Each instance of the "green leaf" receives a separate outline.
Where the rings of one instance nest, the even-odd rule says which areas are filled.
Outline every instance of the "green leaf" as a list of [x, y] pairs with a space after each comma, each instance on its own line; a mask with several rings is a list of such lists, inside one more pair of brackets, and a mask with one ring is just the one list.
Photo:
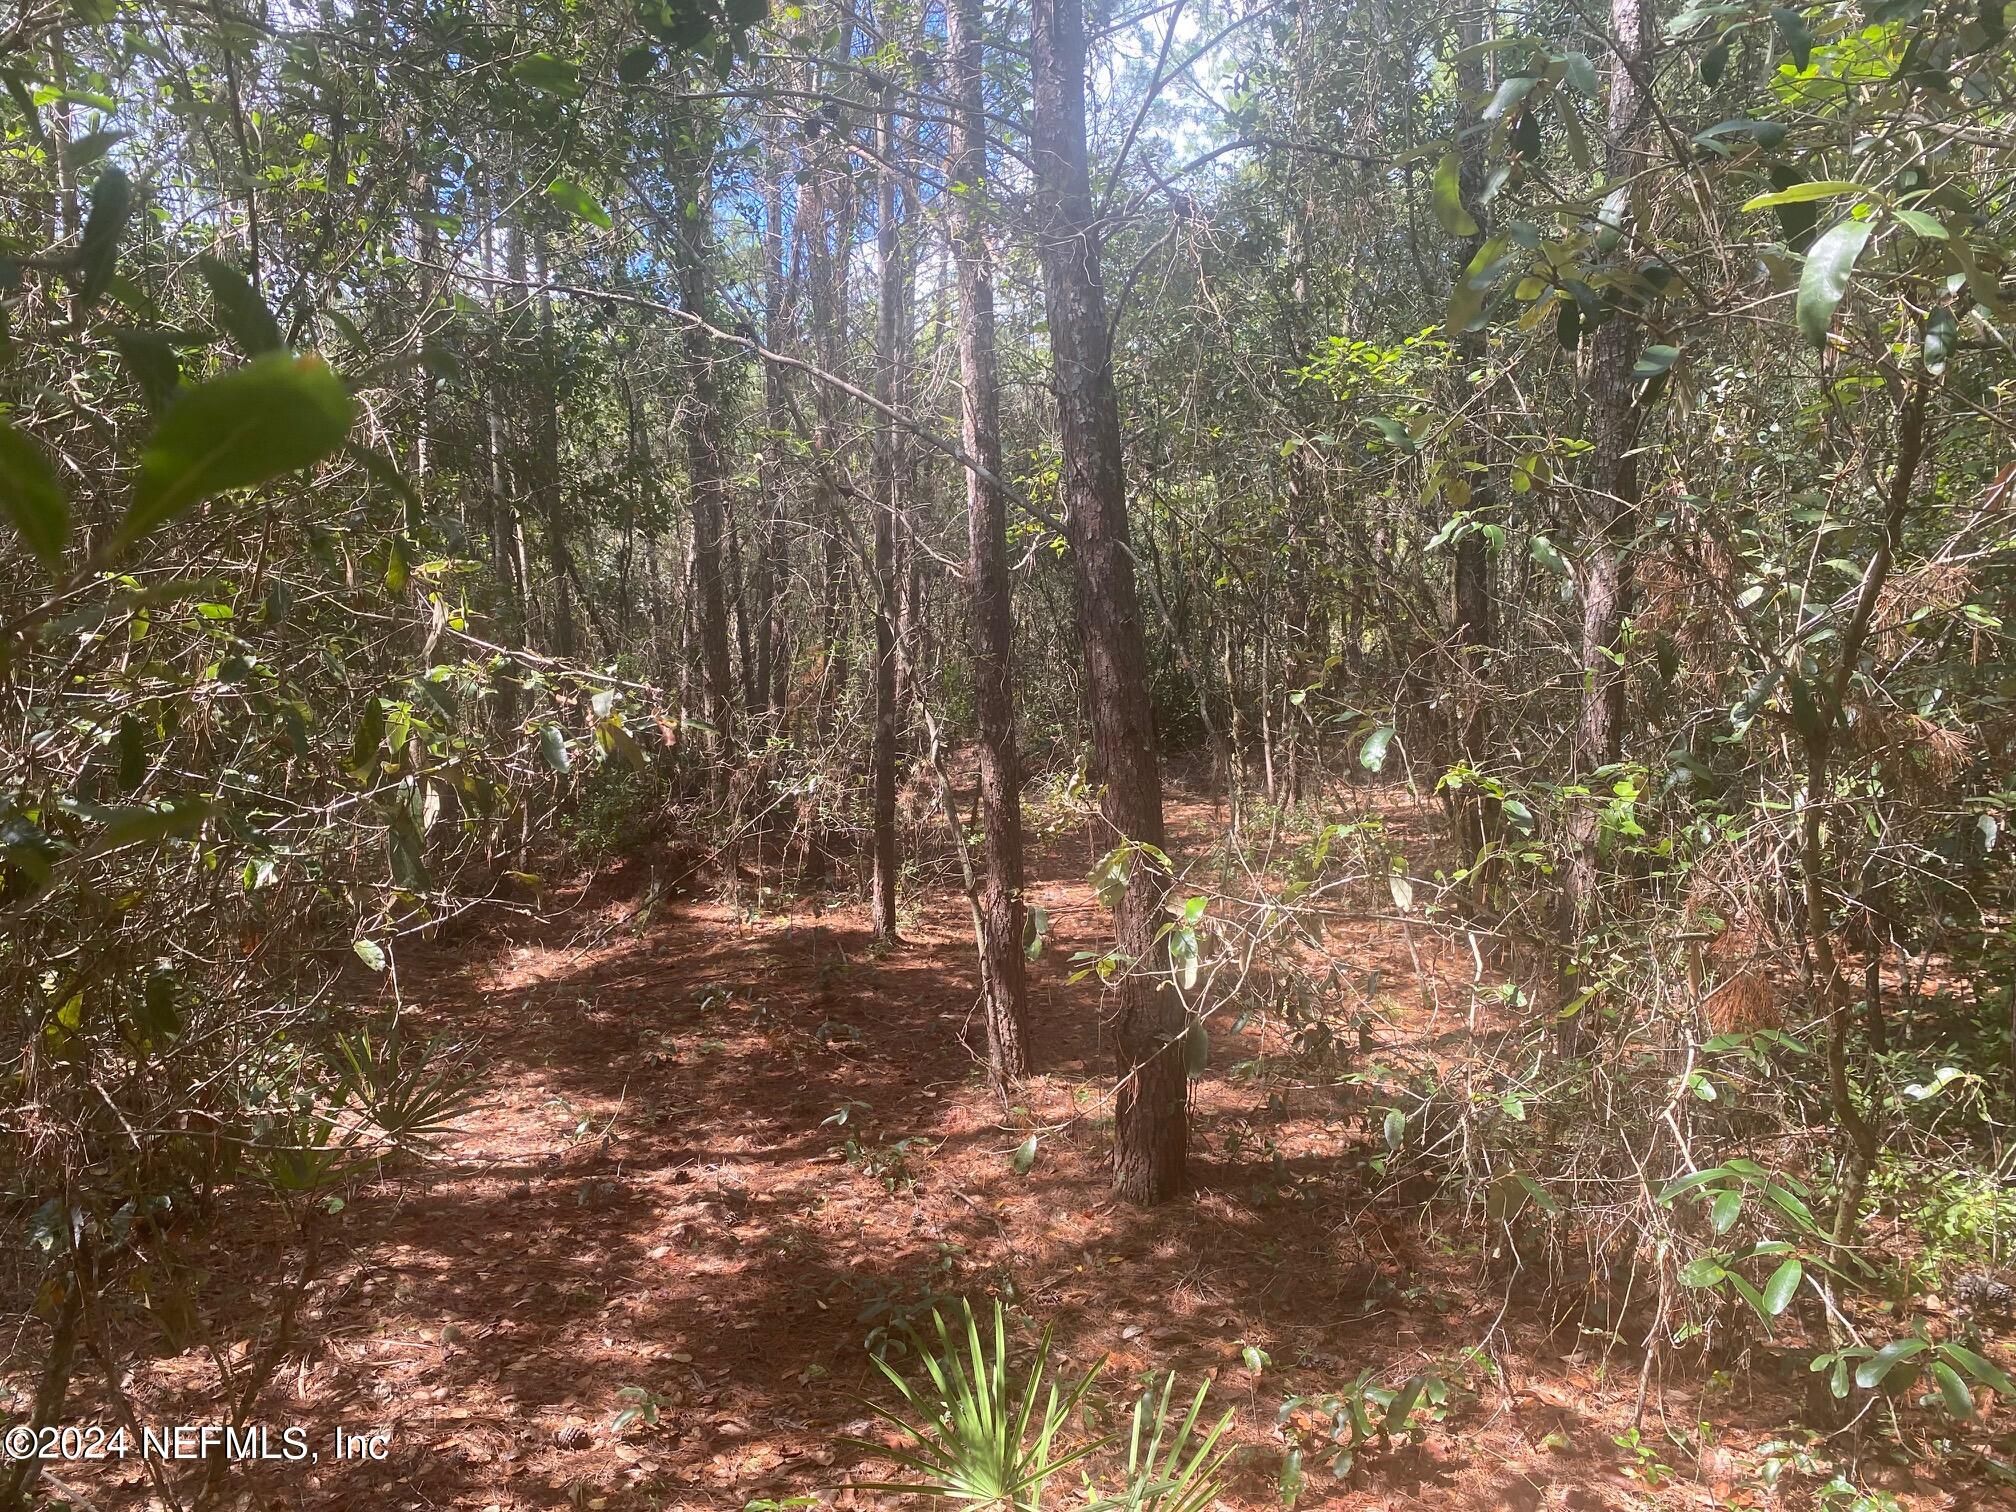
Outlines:
[[1632, 376], [1635, 381], [1645, 381], [1659, 376], [1670, 370], [1679, 355], [1679, 348], [1669, 345], [1652, 345], [1645, 348], [1634, 368]]
[[179, 389], [181, 381], [180, 361], [173, 342], [167, 332], [123, 329], [113, 333], [113, 339], [122, 360], [139, 387], [148, 410], [157, 417], [167, 408]]
[[1554, 572], [1565, 580], [1572, 578], [1572, 569], [1566, 559], [1555, 545], [1546, 536], [1536, 535], [1529, 541], [1529, 553], [1532, 559]]
[[1831, 180], [1801, 182], [1752, 198], [1743, 204], [1742, 211], [1749, 212], [1786, 205], [1803, 204], [1842, 198], [1867, 198], [1872, 191], [1856, 182]]
[[60, 571], [63, 551], [70, 531], [70, 511], [67, 495], [41, 446], [21, 430], [0, 421], [0, 505], [29, 549], [53, 575]]
[[1728, 1274], [1725, 1268], [1714, 1256], [1697, 1256], [1678, 1272], [1678, 1281], [1684, 1286], [1697, 1289], [1715, 1286]]
[[201, 500], [225, 491], [251, 486], [316, 463], [340, 445], [351, 425], [352, 403], [343, 383], [318, 356], [268, 353], [216, 379], [187, 390], [176, 399], [142, 452], [133, 505], [118, 534], [128, 544], [176, 517]]
[[1809, 345], [1824, 349], [1834, 315], [1847, 289], [1853, 268], [1872, 232], [1871, 222], [1848, 220], [1838, 224], [1822, 235], [1809, 251], [1797, 295], [1796, 320]]
[[1040, 958], [1049, 929], [1049, 921], [1047, 909], [1032, 904], [1026, 911], [1023, 949], [1026, 961], [1033, 962]]
[[1381, 725], [1374, 729], [1362, 745], [1359, 756], [1360, 764], [1368, 770], [1375, 772], [1382, 771], [1392, 742], [1397, 731], [1393, 725]]
[[1722, 1191], [1715, 1196], [1711, 1209], [1711, 1227], [1717, 1235], [1726, 1234], [1740, 1215], [1743, 1201], [1742, 1192], [1733, 1189]]
[[640, 83], [654, 71], [657, 65], [657, 53], [647, 45], [638, 45], [627, 50], [619, 58], [617, 68], [618, 80], [625, 85], [634, 85]]
[[1892, 212], [1897, 220], [1921, 238], [1944, 241], [1950, 239], [1950, 234], [1944, 223], [1937, 217], [1927, 212], [1913, 209], [1897, 209]]
[[112, 146], [129, 135], [125, 130], [102, 129], [70, 142], [62, 148], [64, 163], [74, 171], [89, 166], [100, 159]]
[[1791, 56], [1796, 68], [1803, 73], [1810, 65], [1815, 40], [1800, 11], [1790, 7], [1780, 7], [1772, 10], [1772, 18], [1779, 36]]
[[546, 194], [576, 218], [605, 229], [612, 228], [613, 220], [608, 211], [579, 184], [567, 179], [557, 178], [547, 186]]
[[1389, 1151], [1398, 1153], [1405, 1141], [1406, 1121], [1404, 1113], [1398, 1108], [1388, 1109], [1384, 1120], [1383, 1131], [1383, 1139]]
[[2016, 1398], [2016, 1384], [2001, 1368], [1974, 1351], [1957, 1343], [1948, 1342], [1941, 1345], [1941, 1352], [1948, 1358], [1957, 1362], [1979, 1381], [2004, 1397]]
[[1715, 147], [1726, 137], [1748, 137], [1767, 152], [1775, 150], [1783, 141], [1789, 129], [1778, 121], [1750, 118], [1736, 118], [1719, 122], [1696, 134], [1693, 139], [1696, 144]]
[[1923, 333], [1923, 355], [1926, 370], [1935, 376], [1943, 373], [1958, 343], [1959, 335], [1956, 321], [1950, 307], [1942, 304], [1934, 306], [1928, 315]]
[[1938, 1385], [1947, 1410], [1955, 1419], [1968, 1420], [1974, 1416], [1974, 1402], [1971, 1392], [1965, 1382], [1951, 1366], [1941, 1361], [1934, 1361], [1930, 1367], [1931, 1374]]
[[212, 294], [218, 324], [245, 356], [254, 357], [282, 348], [283, 340], [277, 321], [245, 276], [236, 269], [216, 258], [206, 255], [198, 258], [198, 268]]
[[1724, 74], [1730, 53], [1729, 44], [1726, 37], [1719, 40], [1702, 56], [1699, 66], [1699, 76], [1704, 86], [1712, 90], [1719, 84]]
[[564, 99], [574, 99], [582, 93], [578, 64], [542, 51], [517, 60], [508, 70], [510, 78], [542, 92]]
[[1201, 1075], [1208, 1065], [1210, 1054], [1210, 1038], [1208, 1030], [1202, 1021], [1192, 1022], [1185, 1032], [1185, 1050], [1186, 1072], [1193, 1078]]
[[558, 727], [546, 726], [540, 730], [538, 745], [541, 758], [550, 771], [563, 774], [571, 770], [571, 759], [564, 735]]
[[76, 257], [73, 285], [82, 304], [94, 304], [110, 285], [116, 265], [118, 249], [132, 211], [132, 185], [126, 174], [116, 167], [106, 167], [91, 191], [91, 205]]
[[1501, 233], [1489, 238], [1478, 247], [1452, 292], [1445, 315], [1445, 323], [1450, 333], [1459, 333], [1468, 329], [1482, 312], [1485, 296], [1496, 279], [1500, 260], [1504, 258], [1510, 244], [1508, 235]]
[[352, 949], [359, 960], [371, 970], [382, 972], [386, 965], [386, 956], [382, 947], [376, 942], [368, 938], [360, 937], [353, 940]]
[[1773, 1273], [1767, 1282], [1762, 1293], [1765, 1313], [1773, 1318], [1781, 1315], [1793, 1299], [1804, 1273], [1801, 1261], [1795, 1256], [1786, 1259]]
[[1032, 1133], [1019, 1145], [1014, 1153], [1012, 1163], [1017, 1174], [1027, 1174], [1033, 1166], [1038, 1146], [1038, 1136]]
[[1917, 1337], [1907, 1337], [1892, 1341], [1876, 1354], [1860, 1364], [1855, 1372], [1855, 1383], [1863, 1389], [1872, 1389], [1879, 1385], [1895, 1366], [1928, 1348], [1927, 1341]]
[[1478, 234], [1479, 226], [1462, 202], [1460, 160], [1456, 151], [1452, 150], [1443, 155], [1435, 171], [1432, 184], [1434, 213], [1445, 231], [1454, 236], [1467, 237]]

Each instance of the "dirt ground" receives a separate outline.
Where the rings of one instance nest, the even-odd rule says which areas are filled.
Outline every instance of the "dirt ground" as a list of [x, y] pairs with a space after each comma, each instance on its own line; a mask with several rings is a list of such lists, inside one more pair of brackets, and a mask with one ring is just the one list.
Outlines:
[[[1033, 979], [1033, 1035], [1044, 1066], [1018, 1107], [1003, 1109], [976, 1073], [976, 983], [969, 918], [956, 888], [939, 890], [880, 953], [857, 906], [800, 901], [742, 917], [721, 902], [684, 900], [642, 909], [648, 860], [597, 882], [547, 919], [400, 953], [399, 973], [410, 1021], [472, 1045], [488, 1065], [482, 1102], [430, 1164], [410, 1163], [355, 1191], [326, 1231], [323, 1288], [260, 1416], [328, 1446], [336, 1429], [387, 1434], [385, 1459], [267, 1467], [242, 1475], [240, 1504], [272, 1507], [736, 1509], [813, 1496], [824, 1507], [895, 1507], [896, 1499], [845, 1489], [857, 1475], [886, 1476], [835, 1439], [877, 1432], [860, 1399], [890, 1400], [866, 1352], [870, 1338], [939, 1297], [1009, 1298], [1026, 1318], [1053, 1322], [1061, 1358], [1080, 1368], [1106, 1355], [1106, 1398], [1119, 1405], [1164, 1369], [1239, 1413], [1227, 1508], [1278, 1508], [1284, 1398], [1342, 1391], [1367, 1367], [1386, 1383], [1435, 1369], [1468, 1383], [1421, 1445], [1368, 1456], [1345, 1483], [1310, 1456], [1303, 1508], [1764, 1507], [1754, 1452], [1787, 1409], [1670, 1380], [1653, 1392], [1644, 1434], [1671, 1472], [1663, 1481], [1618, 1444], [1639, 1387], [1636, 1363], [1555, 1322], [1530, 1286], [1491, 1280], [1475, 1255], [1369, 1191], [1362, 1158], [1378, 1135], [1349, 1089], [1237, 1074], [1263, 1047], [1256, 1030], [1221, 1030], [1194, 1093], [1195, 1196], [1149, 1213], [1110, 1199], [1096, 984], [1069, 984], [1069, 956], [1105, 942], [1082, 830], [1038, 842], [1031, 893], [1054, 931]], [[1384, 981], [1379, 1034], [1420, 1039], [1454, 1027], [1423, 985], [1467, 981], [1473, 965], [1388, 922], [1333, 935], [1328, 947]], [[145, 1477], [135, 1465], [76, 1485], [92, 1506], [145, 1504]], [[1178, 847], [1223, 833], [1223, 814], [1192, 800], [1174, 811]], [[1720, 1444], [1704, 1455], [1665, 1446], [1705, 1415], [1719, 1424]], [[1976, 1505], [1953, 1492], [1887, 1481], [1918, 1506]], [[1025, 1174], [1013, 1158], [1029, 1130], [1054, 1126]], [[615, 1430], [633, 1387], [648, 1395], [648, 1417]], [[1070, 1475], [1052, 1485], [1051, 1505], [1078, 1501]], [[239, 1255], [239, 1284], [274, 1284]], [[1490, 1366], [1460, 1363], [1488, 1339]]]

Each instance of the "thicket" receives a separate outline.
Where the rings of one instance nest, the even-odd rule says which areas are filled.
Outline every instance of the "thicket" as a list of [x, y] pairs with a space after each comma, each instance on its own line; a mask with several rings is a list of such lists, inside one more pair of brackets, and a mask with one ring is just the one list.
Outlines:
[[[430, 0], [288, 9], [25, 4], [0, 31], [0, 554], [0, 979], [5, 989], [4, 1268], [25, 1419], [56, 1421], [78, 1370], [123, 1414], [123, 1362], [142, 1349], [207, 1351], [230, 1417], [245, 1420], [290, 1348], [350, 1173], [426, 1149], [472, 1092], [479, 1068], [400, 1027], [399, 945], [483, 909], [538, 907], [548, 870], [676, 830], [704, 886], [860, 890], [885, 936], [921, 856], [971, 895], [994, 1081], [1042, 1064], [1022, 1003], [1046, 922], [1021, 903], [1024, 773], [1097, 815], [1113, 948], [1079, 964], [1106, 987], [1119, 1188], [1134, 1201], [1179, 1199], [1186, 1183], [1185, 1081], [1235, 1022], [1283, 1021], [1305, 1074], [1362, 1089], [1365, 1192], [1471, 1237], [1487, 1270], [1542, 1273], [1652, 1376], [1698, 1346], [1719, 1362], [1791, 1346], [1819, 1383], [1815, 1425], [1928, 1398], [1899, 1437], [2011, 1474], [1975, 1394], [2009, 1385], [1978, 1342], [2012, 1219], [2009, 808], [2011, 50], [2004, 7], [1967, 0], [1669, 6], [1177, 5], [1141, 10], [888, 3], [492, 9]], [[1325, 942], [1345, 912], [1372, 913], [1470, 957], [1462, 1054], [1412, 1063], [1381, 1051], [1379, 987]], [[1175, 856], [1162, 829], [1163, 758], [1182, 756], [1229, 802], [1224, 846]], [[281, 1282], [256, 1320], [222, 1306], [207, 1255], [221, 1233]], [[1432, 804], [1435, 835], [1404, 841], [1364, 799], [1376, 783]], [[1376, 1438], [1362, 1380], [1327, 1453]], [[32, 1483], [26, 1460], [0, 1469], [0, 1504]]]

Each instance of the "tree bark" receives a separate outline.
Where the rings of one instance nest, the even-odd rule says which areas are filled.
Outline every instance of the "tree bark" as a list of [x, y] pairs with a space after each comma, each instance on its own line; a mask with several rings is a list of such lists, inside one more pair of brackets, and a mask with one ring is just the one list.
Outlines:
[[[731, 658], [724, 556], [727, 471], [721, 436], [723, 421], [713, 342], [707, 332], [691, 324], [683, 326], [682, 345], [688, 374], [690, 414], [686, 430], [688, 483], [693, 534], [692, 557], [698, 635], [709, 709], [719, 749], [725, 754], [734, 749], [736, 696]], [[680, 150], [687, 160], [679, 177], [679, 233], [674, 244], [682, 308], [701, 316], [707, 308], [707, 266], [709, 262], [711, 199], [705, 150], [689, 142]]]
[[[1457, 758], [1472, 771], [1482, 770], [1490, 758], [1492, 706], [1481, 681], [1496, 639], [1489, 542], [1481, 529], [1471, 528], [1455, 545], [1452, 593], [1457, 649]], [[1484, 133], [1478, 129], [1478, 112], [1486, 85], [1485, 62], [1480, 48], [1489, 39], [1486, 13], [1475, 9], [1459, 21], [1457, 78], [1467, 136], [1460, 160], [1461, 197], [1479, 229], [1465, 244], [1462, 255], [1466, 264], [1474, 257], [1485, 236], [1486, 207], [1480, 203], [1485, 178]], [[1481, 914], [1489, 902], [1491, 864], [1478, 861], [1497, 833], [1498, 804], [1473, 783], [1457, 795], [1457, 838], [1466, 859], [1475, 868], [1468, 889], [1472, 911]], [[1488, 361], [1485, 331], [1459, 333], [1455, 344], [1461, 381]], [[1488, 488], [1480, 487], [1472, 502], [1478, 513], [1490, 503]]]
[[959, 292], [958, 339], [962, 384], [962, 444], [987, 473], [966, 471], [974, 694], [979, 733], [978, 770], [983, 866], [978, 888], [977, 930], [991, 1075], [998, 1085], [1024, 1076], [1029, 1068], [1026, 968], [1023, 947], [1025, 921], [1021, 786], [1013, 691], [1012, 585], [1006, 536], [1007, 498], [990, 479], [1002, 476], [994, 291], [982, 210], [988, 181], [983, 90], [984, 54], [980, 0], [952, 0], [947, 9], [948, 43], [956, 89], [949, 180], [958, 188], [948, 196]]
[[[1583, 692], [1573, 744], [1575, 774], [1582, 778], [1621, 758], [1626, 686], [1620, 643], [1633, 585], [1640, 493], [1636, 447], [1642, 414], [1632, 376], [1642, 345], [1642, 327], [1629, 311], [1617, 311], [1590, 336], [1589, 424], [1595, 528], [1584, 574], [1581, 649]], [[1622, 189], [1640, 168], [1649, 123], [1644, 67], [1651, 48], [1651, 9], [1646, 0], [1611, 0], [1610, 27], [1614, 53], [1608, 90], [1605, 183], [1613, 193]], [[1560, 993], [1563, 1004], [1582, 990], [1575, 963], [1579, 943], [1595, 916], [1599, 859], [1600, 813], [1586, 802], [1574, 813], [1561, 909], [1560, 942], [1563, 960]], [[1567, 1022], [1566, 1042], [1573, 1049], [1586, 1039], [1578, 1017]], [[1628, 219], [1628, 203], [1618, 213]]]
[[1076, 570], [1094, 748], [1104, 786], [1102, 810], [1118, 845], [1133, 845], [1127, 885], [1114, 910], [1120, 972], [1110, 1014], [1120, 1083], [1116, 1093], [1115, 1178], [1122, 1197], [1146, 1205], [1165, 1200], [1185, 1187], [1187, 1147], [1187, 1077], [1183, 1046], [1185, 1011], [1170, 981], [1166, 943], [1158, 938], [1170, 877], [1160, 857], [1164, 842], [1161, 784], [1126, 506], [1124, 463], [1101, 270], [1100, 236], [1090, 192], [1085, 103], [1087, 49], [1082, 0], [1035, 0], [1032, 7], [1033, 147], [1039, 245], [1061, 437], [1060, 501], [1067, 513], [1069, 542]]
[[[872, 570], [876, 580], [873, 601], [875, 656], [872, 672], [871, 827], [872, 856], [871, 911], [874, 936], [887, 942], [896, 939], [896, 886], [900, 860], [896, 833], [897, 699], [896, 615], [898, 602], [896, 521], [900, 505], [899, 459], [895, 426], [886, 411], [878, 415], [875, 431]], [[893, 86], [884, 91], [878, 107], [877, 145], [882, 162], [877, 197], [878, 306], [875, 396], [885, 407], [900, 403], [901, 317], [903, 275], [895, 159], [898, 150]]]

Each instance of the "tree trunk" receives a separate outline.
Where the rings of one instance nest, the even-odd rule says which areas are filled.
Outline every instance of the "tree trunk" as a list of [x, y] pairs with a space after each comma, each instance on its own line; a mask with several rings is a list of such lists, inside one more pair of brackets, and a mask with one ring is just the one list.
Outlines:
[[988, 184], [983, 93], [984, 59], [980, 0], [952, 0], [947, 9], [948, 45], [957, 84], [949, 180], [962, 189], [948, 195], [959, 288], [958, 337], [962, 384], [962, 439], [965, 450], [987, 473], [966, 471], [974, 694], [979, 732], [978, 767], [983, 869], [978, 888], [978, 939], [991, 1075], [998, 1085], [1022, 1077], [1029, 1069], [1020, 793], [1021, 781], [1014, 711], [1012, 585], [1006, 536], [1007, 500], [993, 480], [1002, 476], [993, 283], [982, 213]]
[[[1492, 705], [1482, 680], [1495, 639], [1489, 543], [1482, 529], [1473, 528], [1461, 536], [1455, 546], [1452, 592], [1457, 648], [1455, 716], [1457, 721], [1457, 758], [1472, 771], [1481, 770], [1490, 759]], [[1497, 835], [1498, 805], [1473, 783], [1457, 793], [1457, 840], [1468, 863], [1475, 868], [1468, 887], [1471, 910], [1481, 916], [1489, 902], [1491, 865], [1478, 859]], [[1457, 78], [1465, 125], [1474, 129], [1486, 83], [1482, 45], [1490, 39], [1483, 12], [1471, 11], [1459, 22]], [[1461, 156], [1459, 177], [1463, 202], [1479, 226], [1462, 251], [1467, 265], [1483, 241], [1486, 209], [1480, 202], [1485, 179], [1484, 132], [1472, 130]], [[1488, 360], [1486, 334], [1481, 330], [1459, 334], [1456, 340], [1458, 376], [1464, 382]], [[1477, 519], [1492, 502], [1488, 488], [1480, 486], [1471, 503]]]
[[[1632, 376], [1642, 344], [1642, 327], [1630, 312], [1618, 311], [1591, 336], [1588, 429], [1592, 445], [1590, 484], [1597, 516], [1584, 576], [1581, 651], [1583, 694], [1573, 745], [1575, 774], [1581, 778], [1620, 759], [1626, 686], [1619, 644], [1632, 590], [1640, 488], [1635, 450], [1642, 415]], [[1625, 185], [1639, 169], [1648, 121], [1644, 68], [1650, 49], [1651, 10], [1646, 0], [1612, 0], [1610, 26], [1615, 49], [1608, 91], [1605, 181], [1613, 190]], [[1596, 912], [1600, 813], [1594, 804], [1579, 805], [1569, 828], [1570, 850], [1561, 909], [1562, 1002], [1583, 990], [1575, 957]], [[1567, 1044], [1577, 1047], [1586, 1040], [1580, 1016], [1567, 1022]]]
[[[724, 756], [733, 751], [736, 695], [731, 658], [724, 560], [727, 478], [723, 447], [720, 385], [713, 370], [716, 355], [710, 335], [691, 324], [682, 327], [682, 344], [688, 373], [690, 414], [687, 430], [687, 465], [693, 535], [693, 581], [702, 666], [706, 677], [709, 717], [715, 728], [718, 748]], [[690, 144], [683, 149], [689, 157], [679, 181], [679, 233], [675, 244], [682, 308], [703, 317], [708, 307], [707, 274], [711, 239], [709, 169], [703, 148]]]
[[1166, 943], [1158, 938], [1170, 877], [1160, 857], [1164, 841], [1161, 783], [1148, 691], [1146, 657], [1128, 529], [1122, 438], [1112, 371], [1099, 239], [1089, 184], [1085, 108], [1087, 51], [1082, 0], [1035, 0], [1032, 7], [1033, 149], [1039, 243], [1061, 436], [1060, 503], [1065, 509], [1077, 578], [1094, 748], [1104, 786], [1102, 810], [1118, 844], [1137, 848], [1114, 916], [1121, 971], [1110, 1015], [1120, 1082], [1116, 1095], [1115, 1176], [1122, 1197], [1144, 1205], [1180, 1192], [1186, 1181], [1187, 1079], [1183, 1043], [1186, 1012], [1170, 981]]
[[[896, 882], [900, 863], [896, 831], [897, 697], [896, 617], [898, 600], [896, 533], [900, 483], [897, 435], [893, 422], [885, 412], [878, 416], [875, 433], [872, 570], [875, 580], [873, 599], [875, 657], [872, 670], [873, 726], [871, 758], [872, 924], [877, 939], [893, 942], [896, 935]], [[877, 140], [882, 163], [877, 197], [878, 307], [875, 395], [886, 406], [901, 402], [899, 374], [903, 269], [897, 211], [895, 97], [891, 87], [879, 102]]]

